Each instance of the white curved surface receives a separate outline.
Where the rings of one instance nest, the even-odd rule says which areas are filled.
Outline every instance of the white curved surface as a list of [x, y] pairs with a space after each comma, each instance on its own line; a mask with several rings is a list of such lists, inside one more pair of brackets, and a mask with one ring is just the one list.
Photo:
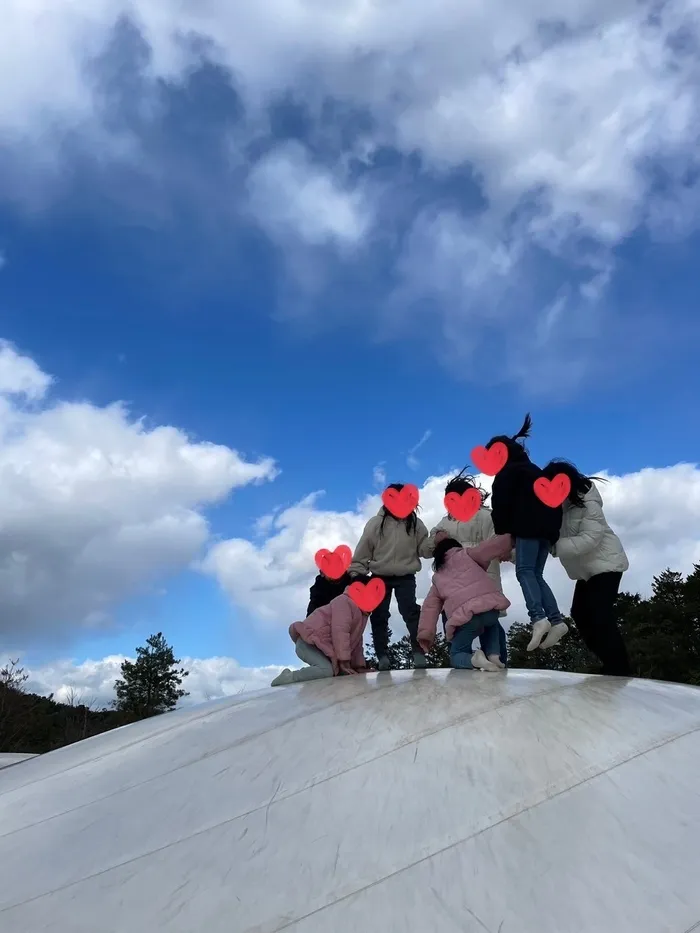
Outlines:
[[0, 753], [0, 769], [6, 768], [18, 764], [36, 757], [34, 754], [9, 753]]
[[0, 773], [0, 929], [5, 933], [195, 933], [346, 933], [377, 930], [383, 933], [687, 933], [700, 925], [700, 690], [686, 686], [516, 670], [503, 675], [450, 671], [423, 671], [352, 677], [267, 690], [156, 718], [87, 740]]

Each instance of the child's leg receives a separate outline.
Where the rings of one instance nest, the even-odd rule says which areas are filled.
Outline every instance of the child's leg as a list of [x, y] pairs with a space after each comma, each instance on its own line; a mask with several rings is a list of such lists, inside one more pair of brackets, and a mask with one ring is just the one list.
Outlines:
[[296, 655], [309, 666], [296, 671], [292, 672], [292, 682], [301, 682], [325, 678], [333, 677], [333, 666], [331, 660], [317, 648], [305, 642], [300, 638], [296, 643]]
[[488, 612], [481, 613], [472, 620], [479, 619], [484, 628], [480, 638], [480, 642], [483, 652], [489, 660], [498, 659], [500, 650], [498, 631], [500, 627], [498, 621], [498, 613], [496, 609]]
[[563, 617], [558, 607], [556, 600], [549, 586], [543, 577], [543, 573], [546, 562], [549, 555], [550, 543], [544, 539], [539, 542], [539, 551], [537, 557], [535, 568], [535, 574], [540, 588], [541, 598], [541, 603], [545, 614], [551, 625], [556, 625], [563, 622]]
[[502, 664], [507, 667], [508, 661], [508, 653], [507, 636], [505, 630], [499, 621], [499, 657]]
[[389, 629], [388, 625], [390, 614], [390, 606], [392, 591], [391, 578], [383, 578], [386, 588], [385, 597], [379, 605], [372, 613], [370, 617], [374, 650], [378, 661], [380, 661], [387, 656], [389, 637]]
[[410, 637], [413, 651], [421, 651], [417, 641], [417, 636], [420, 614], [420, 608], [416, 601], [416, 577], [412, 574], [395, 578], [394, 589], [399, 611], [407, 627]]
[[533, 623], [545, 619], [546, 615], [542, 600], [542, 593], [540, 585], [544, 563], [540, 564], [540, 547], [541, 543], [539, 539], [516, 538], [516, 544], [515, 548], [516, 556], [515, 563], [516, 577], [521, 587], [529, 617]]
[[461, 626], [456, 629], [450, 647], [450, 657], [453, 668], [470, 670], [473, 669], [472, 658], [472, 645], [474, 638], [481, 634], [483, 626], [473, 619], [469, 622]]

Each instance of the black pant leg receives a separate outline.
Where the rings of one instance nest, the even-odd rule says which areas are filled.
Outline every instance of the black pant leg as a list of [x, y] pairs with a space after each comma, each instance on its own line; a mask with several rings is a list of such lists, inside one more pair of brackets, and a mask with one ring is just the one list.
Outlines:
[[417, 641], [417, 636], [420, 614], [420, 608], [416, 601], [416, 577], [412, 574], [395, 578], [395, 593], [399, 611], [405, 623], [408, 630], [413, 650], [421, 650]]
[[612, 676], [632, 676], [632, 671], [625, 643], [618, 626], [614, 606], [622, 577], [621, 573], [608, 572], [596, 575], [588, 580], [588, 598], [597, 647], [597, 654], [603, 665], [603, 673]]
[[378, 660], [387, 654], [389, 639], [389, 628], [388, 624], [390, 616], [390, 605], [392, 593], [392, 578], [382, 578], [385, 584], [386, 590], [384, 598], [377, 608], [373, 611], [370, 617], [374, 650]]
[[592, 615], [588, 595], [588, 581], [578, 580], [575, 586], [571, 609], [571, 616], [582, 639], [587, 648], [598, 658], [598, 648], [595, 631], [592, 622]]

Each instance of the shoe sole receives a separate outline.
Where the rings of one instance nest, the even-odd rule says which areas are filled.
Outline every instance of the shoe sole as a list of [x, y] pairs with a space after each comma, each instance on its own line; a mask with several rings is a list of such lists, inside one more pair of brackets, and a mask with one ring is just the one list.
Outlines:
[[539, 638], [535, 638], [534, 634], [526, 649], [530, 653], [538, 649], [551, 630], [551, 627], [549, 630], [545, 630]]
[[540, 644], [540, 648], [545, 650], [555, 646], [557, 644], [569, 633], [569, 628], [567, 625], [565, 631], [555, 633], [555, 639], [550, 640], [552, 633], [557, 626], [554, 626]]

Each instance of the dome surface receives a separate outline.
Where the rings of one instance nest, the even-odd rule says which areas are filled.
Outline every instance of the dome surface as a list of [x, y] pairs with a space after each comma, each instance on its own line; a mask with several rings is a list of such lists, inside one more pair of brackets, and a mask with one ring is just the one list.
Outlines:
[[0, 772], [0, 931], [8, 933], [368, 933], [687, 933], [700, 927], [700, 689], [653, 682], [531, 671], [511, 671], [502, 675], [442, 670], [358, 676], [264, 690], [161, 716], [72, 745]]

